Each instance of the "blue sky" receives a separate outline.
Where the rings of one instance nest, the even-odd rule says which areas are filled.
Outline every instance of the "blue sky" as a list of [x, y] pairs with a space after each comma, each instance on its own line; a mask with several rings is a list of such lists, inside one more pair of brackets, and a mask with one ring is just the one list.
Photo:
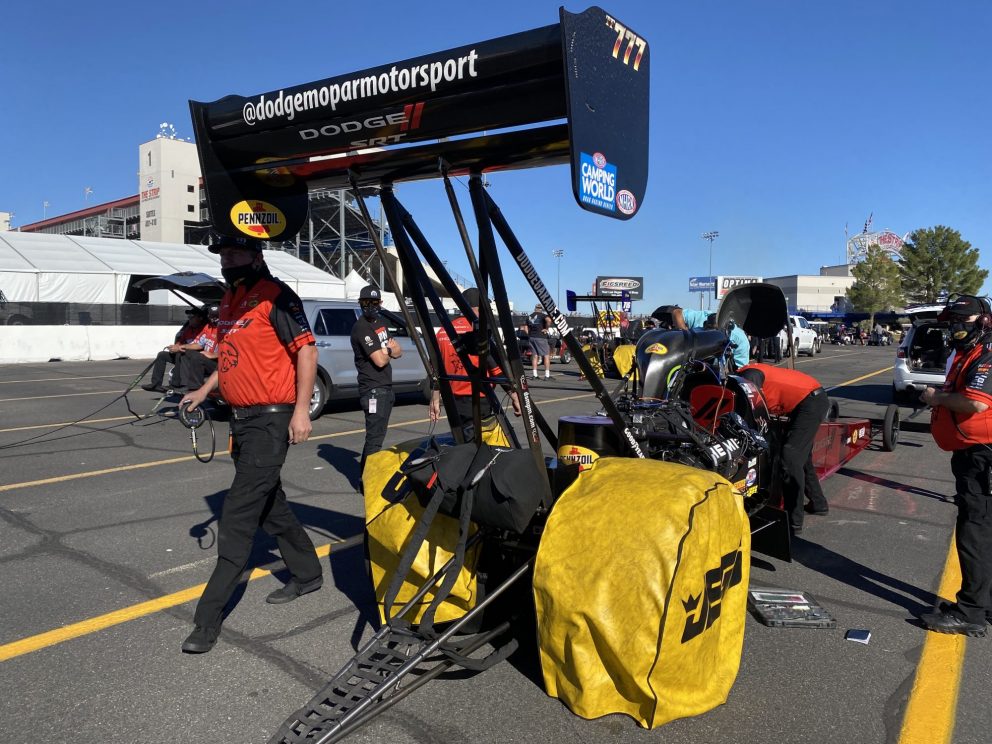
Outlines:
[[[982, 252], [981, 266], [992, 268], [992, 104], [987, 47], [992, 25], [992, 6], [984, 2], [802, 2], [794, 0], [660, 2], [606, 2], [602, 6], [648, 40], [651, 52], [651, 139], [648, 189], [639, 214], [627, 223], [592, 215], [574, 204], [566, 166], [494, 175], [491, 190], [548, 286], [555, 292], [558, 266], [551, 251], [561, 247], [560, 286], [586, 292], [597, 274], [645, 276], [645, 301], [634, 308], [648, 313], [656, 304], [675, 302], [695, 307], [698, 299], [687, 291], [688, 277], [708, 274], [709, 246], [700, 233], [719, 230], [713, 249], [713, 273], [775, 275], [811, 272], [843, 260], [845, 223], [853, 234], [873, 212], [873, 227], [903, 232], [937, 224], [950, 225]], [[136, 194], [137, 145], [154, 137], [161, 122], [173, 122], [180, 136], [192, 136], [187, 99], [210, 101], [231, 93], [255, 94], [555, 23], [557, 2], [305, 3], [71, 3], [55, 0], [42, 4], [17, 3], [5, 9], [0, 64], [3, 98], [0, 108], [0, 210], [15, 212], [15, 225], [41, 220], [45, 199], [49, 216], [85, 207], [84, 188], [93, 188], [90, 204]], [[439, 182], [402, 185], [397, 192], [443, 256], [462, 274], [469, 274]], [[535, 299], [517, 270], [507, 267], [508, 292], [518, 307], [531, 307]], [[569, 2], [571, 12], [588, 6]]]

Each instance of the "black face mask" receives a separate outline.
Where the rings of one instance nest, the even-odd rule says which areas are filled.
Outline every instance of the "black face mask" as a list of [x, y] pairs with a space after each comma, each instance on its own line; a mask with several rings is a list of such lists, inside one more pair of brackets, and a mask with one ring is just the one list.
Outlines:
[[379, 314], [379, 306], [374, 304], [368, 304], [364, 303], [360, 305], [363, 315], [366, 319], [371, 321], [376, 319]]
[[261, 271], [250, 264], [235, 267], [223, 268], [221, 270], [222, 275], [227, 284], [233, 288], [240, 283], [254, 283], [261, 275]]
[[973, 322], [954, 322], [949, 324], [950, 338], [950, 343], [952, 347], [958, 350], [966, 349], [972, 346], [977, 339], [978, 334], [977, 323]]

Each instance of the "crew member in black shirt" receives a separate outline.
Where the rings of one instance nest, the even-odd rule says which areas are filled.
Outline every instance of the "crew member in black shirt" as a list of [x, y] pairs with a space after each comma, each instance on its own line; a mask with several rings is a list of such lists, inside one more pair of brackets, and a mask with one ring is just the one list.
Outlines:
[[352, 329], [351, 337], [360, 395], [360, 402], [365, 415], [366, 437], [361, 459], [360, 472], [363, 474], [366, 457], [381, 450], [394, 401], [390, 360], [402, 357], [402, 351], [397, 341], [391, 337], [379, 313], [381, 305], [381, 293], [376, 287], [369, 285], [362, 289], [359, 296], [359, 302], [362, 312]]
[[545, 379], [551, 379], [550, 368], [550, 349], [547, 331], [551, 324], [550, 318], [544, 313], [542, 305], [537, 304], [533, 313], [527, 317], [527, 322], [530, 345], [532, 353], [532, 363], [533, 379], [538, 380], [538, 363], [543, 359], [545, 374]]

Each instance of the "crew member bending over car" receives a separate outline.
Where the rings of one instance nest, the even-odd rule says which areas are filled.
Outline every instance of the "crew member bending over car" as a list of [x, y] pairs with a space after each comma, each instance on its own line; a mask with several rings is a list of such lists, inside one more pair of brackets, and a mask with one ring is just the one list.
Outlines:
[[284, 603], [322, 587], [322, 570], [312, 542], [288, 505], [279, 475], [290, 445], [305, 442], [312, 432], [309, 409], [317, 368], [317, 348], [300, 300], [286, 285], [272, 276], [265, 264], [261, 242], [249, 239], [222, 238], [208, 249], [220, 254], [222, 273], [230, 289], [224, 294], [219, 311], [219, 367], [200, 389], [191, 392], [180, 402], [193, 410], [219, 385], [222, 398], [231, 405], [232, 458], [237, 472], [224, 500], [217, 535], [218, 561], [195, 609], [194, 629], [181, 646], [184, 653], [210, 652], [220, 633], [224, 608], [234, 593], [249, 559], [256, 531], [260, 527], [275, 537], [292, 579], [266, 597], [268, 603]]
[[810, 375], [791, 369], [760, 363], [753, 363], [739, 371], [740, 375], [755, 384], [761, 389], [769, 411], [772, 415], [788, 418], [780, 454], [784, 504], [794, 533], [802, 532], [805, 503], [805, 497], [810, 499], [809, 511], [813, 514], [824, 515], [830, 511], [812, 461], [812, 449], [816, 433], [829, 408], [828, 397], [818, 381]]
[[943, 603], [936, 611], [921, 615], [920, 620], [929, 630], [978, 637], [986, 636], [986, 623], [992, 621], [992, 489], [989, 484], [992, 473], [992, 309], [987, 298], [962, 295], [947, 305], [937, 319], [949, 322], [950, 342], [956, 355], [941, 391], [929, 386], [920, 397], [922, 402], [932, 407], [931, 432], [939, 448], [952, 452], [951, 468], [955, 481], [955, 502], [958, 509], [955, 537], [961, 572], [961, 585], [954, 604]]
[[[710, 314], [700, 310], [684, 309], [677, 305], [666, 305], [657, 308], [651, 315], [658, 321], [661, 328], [679, 330], [703, 329]], [[728, 335], [733, 347], [733, 358], [738, 370], [747, 364], [750, 357], [750, 342], [745, 332], [735, 325]]]

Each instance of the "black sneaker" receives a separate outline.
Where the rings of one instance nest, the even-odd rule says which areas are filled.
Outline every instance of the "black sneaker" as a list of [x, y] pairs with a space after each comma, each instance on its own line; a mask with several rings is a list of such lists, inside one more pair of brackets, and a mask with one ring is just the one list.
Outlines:
[[942, 610], [922, 614], [919, 619], [928, 630], [948, 634], [961, 634], [971, 637], [986, 637], [986, 623], [971, 623], [961, 618], [955, 613]]
[[167, 392], [166, 388], [159, 384], [146, 383], [140, 386], [144, 391], [163, 393]]
[[220, 632], [220, 627], [212, 627], [196, 626], [192, 632], [183, 643], [181, 649], [183, 653], [194, 654], [200, 654], [209, 652], [215, 644]]
[[277, 604], [288, 603], [303, 595], [320, 589], [322, 585], [322, 576], [318, 576], [316, 579], [303, 583], [299, 583], [295, 579], [291, 579], [285, 586], [270, 593], [266, 598], [266, 603]]
[[806, 504], [804, 508], [807, 513], [815, 515], [825, 515], [829, 514], [829, 507], [826, 502], [821, 506], [814, 505], [812, 502]]

